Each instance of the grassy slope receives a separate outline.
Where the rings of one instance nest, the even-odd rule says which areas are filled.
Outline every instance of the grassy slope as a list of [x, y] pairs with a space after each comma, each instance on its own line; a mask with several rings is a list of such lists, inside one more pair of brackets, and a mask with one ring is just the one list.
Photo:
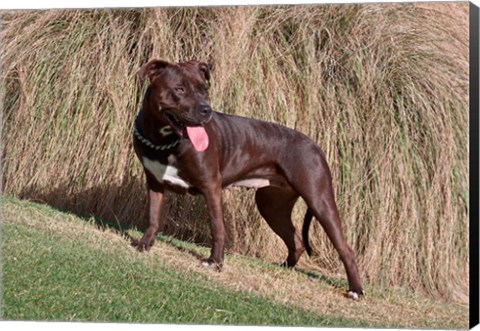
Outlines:
[[[6, 197], [3, 201], [3, 236], [2, 240], [4, 301], [2, 319], [140, 322], [214, 324], [299, 325], [324, 326], [383, 326], [457, 328], [467, 328], [468, 306], [438, 303], [397, 291], [368, 288], [369, 296], [359, 302], [349, 301], [341, 295], [346, 283], [338, 277], [321, 276], [311, 273], [285, 270], [259, 261], [237, 256], [227, 256], [227, 265], [221, 274], [200, 267], [199, 258], [209, 252], [204, 248], [162, 237], [148, 254], [140, 254], [130, 248], [126, 239], [111, 229], [101, 230], [93, 223], [69, 214], [61, 213], [49, 207]], [[136, 237], [139, 233], [130, 230], [129, 234]]]

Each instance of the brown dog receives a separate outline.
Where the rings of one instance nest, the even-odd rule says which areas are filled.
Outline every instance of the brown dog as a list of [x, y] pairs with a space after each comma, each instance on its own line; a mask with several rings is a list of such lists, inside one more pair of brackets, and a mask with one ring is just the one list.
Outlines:
[[[259, 212], [289, 248], [285, 266], [293, 267], [305, 250], [310, 254], [310, 247], [308, 243], [308, 230], [313, 215], [320, 222], [337, 251], [345, 267], [349, 283], [349, 297], [356, 299], [363, 293], [354, 254], [344, 238], [333, 192], [330, 172], [323, 153], [319, 146], [303, 134], [280, 125], [236, 116], [231, 116], [213, 112], [209, 104], [208, 85], [210, 74], [208, 66], [204, 63], [195, 61], [174, 64], [158, 60], [152, 60], [140, 68], [139, 75], [142, 79], [148, 76], [150, 83], [134, 126], [134, 148], [145, 169], [149, 199], [149, 226], [137, 246], [140, 251], [148, 250], [153, 244], [159, 228], [160, 214], [165, 188], [180, 193], [202, 194], [205, 198], [209, 213], [213, 243], [210, 257], [203, 264], [221, 267], [223, 263], [225, 235], [221, 193], [222, 189], [234, 186], [252, 187], [257, 189], [255, 197]], [[294, 204], [301, 195], [308, 206], [303, 228], [303, 239], [298, 235], [290, 217]]]

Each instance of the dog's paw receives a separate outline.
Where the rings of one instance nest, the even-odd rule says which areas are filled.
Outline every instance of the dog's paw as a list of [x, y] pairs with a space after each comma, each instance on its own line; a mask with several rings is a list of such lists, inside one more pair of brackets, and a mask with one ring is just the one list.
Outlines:
[[139, 252], [149, 251], [149, 250], [153, 244], [154, 243], [148, 244], [150, 243], [146, 243], [141, 240], [139, 241], [132, 241], [131, 245], [129, 246], [135, 249]]
[[201, 262], [201, 266], [205, 268], [211, 269], [218, 272], [222, 270], [222, 265], [219, 264], [215, 262], [208, 260], [204, 260]]
[[284, 268], [288, 268], [289, 266], [287, 261], [286, 260], [279, 264], [280, 267]]
[[354, 291], [348, 291], [348, 294], [347, 292], [346, 297], [353, 300], [358, 300], [362, 295], [363, 297], [363, 293], [360, 294]]
[[289, 260], [286, 260], [284, 261], [278, 265], [283, 268], [290, 269], [294, 268], [295, 264], [292, 264], [287, 261]]

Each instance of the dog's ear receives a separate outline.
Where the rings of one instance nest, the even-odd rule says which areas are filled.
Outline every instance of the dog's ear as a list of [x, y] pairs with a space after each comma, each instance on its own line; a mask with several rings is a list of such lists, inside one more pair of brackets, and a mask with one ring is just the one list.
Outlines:
[[198, 61], [196, 60], [190, 60], [190, 61], [182, 63], [179, 65], [184, 66], [191, 69], [198, 70], [202, 76], [203, 78], [207, 83], [208, 84], [210, 80], [210, 67], [207, 63]]
[[210, 81], [210, 67], [207, 63], [203, 62], [198, 62], [198, 67], [201, 72], [203, 75], [206, 82], [209, 83]]
[[160, 60], [151, 60], [140, 68], [137, 73], [142, 80], [146, 78], [147, 76], [151, 82], [156, 76], [157, 76], [167, 67], [171, 64], [170, 63], [166, 61]]

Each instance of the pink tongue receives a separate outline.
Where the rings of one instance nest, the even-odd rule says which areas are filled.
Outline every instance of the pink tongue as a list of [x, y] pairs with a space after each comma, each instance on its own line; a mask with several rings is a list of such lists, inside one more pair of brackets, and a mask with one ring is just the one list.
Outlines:
[[188, 136], [197, 152], [202, 152], [207, 149], [207, 148], [209, 144], [209, 139], [207, 134], [205, 130], [202, 126], [190, 127], [186, 126]]

